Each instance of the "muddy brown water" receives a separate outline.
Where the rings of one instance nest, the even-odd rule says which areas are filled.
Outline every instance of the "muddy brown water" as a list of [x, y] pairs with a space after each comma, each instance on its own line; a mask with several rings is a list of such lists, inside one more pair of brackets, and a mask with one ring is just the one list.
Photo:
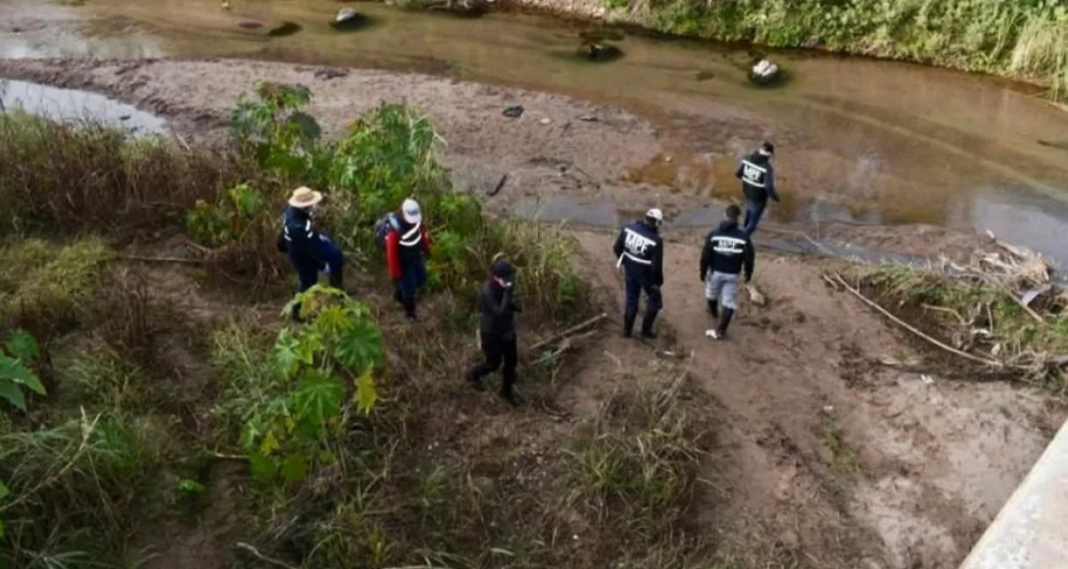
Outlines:
[[[396, 10], [380, 4], [354, 3], [367, 18], [357, 30], [339, 31], [328, 25], [341, 4], [332, 0], [234, 0], [226, 11], [215, 0], [92, 0], [79, 7], [36, 0], [0, 0], [0, 58], [87, 56], [103, 58], [182, 57], [247, 57], [329, 65], [409, 70], [564, 94], [618, 105], [653, 119], [669, 142], [670, 154], [621, 175], [621, 180], [665, 187], [694, 197], [693, 209], [674, 220], [679, 224], [706, 225], [719, 217], [709, 198], [731, 199], [738, 192], [732, 173], [735, 158], [766, 137], [775, 141], [784, 206], [771, 209], [771, 219], [784, 223], [846, 221], [867, 224], [931, 224], [972, 231], [990, 231], [1007, 240], [1030, 246], [1068, 265], [1068, 248], [1060, 237], [1068, 228], [1068, 152], [1057, 142], [1068, 140], [1068, 113], [1043, 101], [1034, 90], [999, 80], [907, 64], [794, 53], [772, 54], [788, 70], [790, 80], [779, 88], [763, 90], [749, 85], [744, 74], [755, 53], [694, 41], [670, 40], [628, 33], [614, 43], [623, 52], [619, 60], [593, 65], [579, 57], [580, 35], [588, 26], [528, 15], [491, 14], [475, 19]], [[588, 224], [609, 225], [619, 221], [621, 205], [609, 198], [590, 204], [568, 199], [517, 204], [516, 213], [550, 212]], [[267, 31], [285, 22], [295, 23], [301, 30], [285, 37], [272, 37]]]

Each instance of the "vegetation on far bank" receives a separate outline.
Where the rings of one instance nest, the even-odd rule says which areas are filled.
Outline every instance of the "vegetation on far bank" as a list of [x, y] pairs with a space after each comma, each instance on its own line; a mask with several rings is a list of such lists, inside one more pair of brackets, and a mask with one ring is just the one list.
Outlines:
[[[300, 111], [312, 95], [300, 86], [266, 84], [234, 109], [235, 145], [231, 154], [179, 149], [161, 140], [129, 139], [103, 127], [62, 125], [26, 115], [0, 115], [0, 198], [5, 206], [0, 230], [0, 496], [0, 567], [27, 569], [139, 567], [184, 546], [232, 567], [261, 567], [265, 558], [294, 568], [473, 567], [707, 567], [714, 555], [686, 533], [682, 517], [695, 486], [702, 434], [700, 400], [681, 371], [668, 364], [617, 373], [613, 393], [598, 415], [576, 422], [562, 421], [554, 399], [566, 384], [567, 354], [531, 354], [520, 385], [529, 410], [515, 414], [466, 388], [461, 377], [477, 357], [475, 293], [491, 259], [503, 253], [518, 266], [525, 336], [545, 337], [590, 313], [588, 286], [575, 275], [572, 241], [558, 230], [528, 223], [484, 219], [477, 197], [453, 192], [435, 151], [438, 138], [427, 118], [408, 106], [385, 104], [358, 119], [340, 141], [321, 141], [315, 120]], [[299, 183], [327, 192], [322, 227], [345, 247], [360, 286], [355, 300], [321, 285], [300, 296], [307, 323], [296, 325], [280, 313], [292, 294], [292, 272], [273, 246], [285, 197]], [[435, 240], [423, 323], [403, 325], [390, 298], [371, 230], [375, 220], [410, 194], [420, 199]], [[207, 518], [229, 520], [219, 535], [197, 536]]]
[[1059, 0], [719, 0], [709, 2], [691, 0], [605, 0], [606, 8], [630, 11], [628, 17], [652, 28], [667, 33], [729, 41], [743, 41], [780, 48], [814, 48], [940, 65], [971, 71], [1036, 79], [1049, 85], [1054, 100], [1068, 100], [1068, 5]]

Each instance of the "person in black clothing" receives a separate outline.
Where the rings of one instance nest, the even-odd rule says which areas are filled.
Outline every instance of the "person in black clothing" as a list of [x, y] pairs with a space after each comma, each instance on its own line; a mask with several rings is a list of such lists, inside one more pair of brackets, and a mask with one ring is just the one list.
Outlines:
[[483, 390], [482, 378], [498, 369], [503, 362], [503, 380], [500, 392], [501, 397], [514, 407], [520, 404], [513, 391], [517, 362], [517, 343], [514, 322], [514, 313], [522, 311], [513, 297], [513, 288], [515, 271], [511, 264], [502, 259], [494, 262], [491, 266], [491, 278], [481, 286], [479, 305], [481, 315], [480, 322], [480, 332], [481, 346], [485, 360], [470, 371], [467, 378], [477, 390]]
[[719, 325], [705, 333], [714, 339], [723, 338], [737, 307], [736, 300], [739, 274], [744, 270], [746, 284], [751, 281], [755, 262], [755, 251], [748, 234], [739, 227], [740, 207], [732, 204], [726, 209], [724, 221], [705, 238], [699, 268], [701, 280], [705, 283], [705, 294], [709, 310], [714, 318], [719, 318]]
[[763, 215], [769, 198], [776, 202], [780, 202], [780, 198], [777, 193], [775, 183], [774, 170], [771, 159], [774, 154], [774, 146], [769, 142], [764, 142], [757, 151], [743, 158], [734, 175], [742, 181], [744, 198], [746, 203], [745, 220], [743, 226], [746, 235], [751, 236], [755, 231]]
[[640, 293], [644, 290], [647, 298], [647, 304], [641, 332], [642, 338], [655, 339], [657, 336], [653, 330], [653, 325], [662, 305], [661, 287], [664, 281], [663, 272], [663, 241], [659, 233], [659, 227], [663, 220], [663, 215], [660, 209], [653, 208], [649, 210], [643, 220], [636, 221], [624, 227], [619, 234], [613, 248], [618, 267], [622, 266], [625, 273], [626, 296], [623, 333], [625, 337], [631, 336], [638, 309]]

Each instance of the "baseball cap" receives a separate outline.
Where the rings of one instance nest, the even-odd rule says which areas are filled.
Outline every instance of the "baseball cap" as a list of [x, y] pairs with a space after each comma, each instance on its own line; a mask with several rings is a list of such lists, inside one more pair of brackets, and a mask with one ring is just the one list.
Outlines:
[[408, 198], [404, 201], [401, 208], [403, 217], [406, 222], [413, 224], [420, 223], [422, 218], [419, 204], [413, 199]]

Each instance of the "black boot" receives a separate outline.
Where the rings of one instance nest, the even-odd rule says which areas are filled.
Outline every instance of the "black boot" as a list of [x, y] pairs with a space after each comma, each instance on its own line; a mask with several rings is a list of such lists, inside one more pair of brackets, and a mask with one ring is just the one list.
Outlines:
[[404, 299], [402, 302], [404, 309], [405, 314], [405, 318], [410, 322], [417, 322], [416, 306], [416, 302], [414, 298]]
[[655, 339], [659, 336], [653, 331], [653, 325], [657, 316], [657, 312], [647, 311], [643, 319], [641, 336], [646, 339]]
[[480, 376], [474, 371], [468, 373], [466, 379], [476, 391], [484, 391], [485, 387]]
[[717, 330], [719, 337], [725, 337], [727, 330], [735, 311], [734, 309], [724, 308], [720, 317], [720, 321]]
[[636, 312], [628, 312], [624, 314], [623, 337], [631, 337], [633, 328], [636, 318]]
[[719, 318], [719, 314], [718, 303], [716, 300], [707, 300], [707, 303], [709, 312], [713, 318]]

